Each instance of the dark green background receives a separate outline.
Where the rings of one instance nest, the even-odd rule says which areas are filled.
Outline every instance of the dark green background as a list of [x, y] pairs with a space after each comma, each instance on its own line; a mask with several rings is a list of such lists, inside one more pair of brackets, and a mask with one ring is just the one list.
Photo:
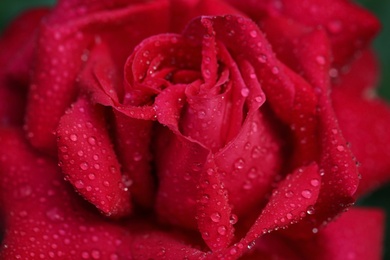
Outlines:
[[[374, 45], [375, 49], [379, 56], [382, 67], [382, 77], [379, 89], [379, 94], [389, 100], [390, 100], [390, 1], [386, 0], [358, 0], [358, 2], [373, 11], [380, 19], [382, 21], [383, 27], [382, 31], [375, 41]], [[8, 22], [17, 14], [24, 9], [34, 6], [54, 4], [55, 0], [0, 0], [0, 30], [1, 32]], [[387, 211], [387, 234], [385, 244], [386, 252], [384, 258], [390, 260], [390, 185], [387, 186], [364, 198], [359, 201], [358, 205], [381, 207]]]

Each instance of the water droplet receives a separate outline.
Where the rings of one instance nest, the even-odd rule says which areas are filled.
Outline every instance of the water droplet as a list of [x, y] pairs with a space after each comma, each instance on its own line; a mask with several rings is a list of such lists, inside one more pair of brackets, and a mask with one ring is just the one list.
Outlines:
[[96, 178], [95, 174], [91, 173], [89, 175], [88, 173], [88, 177], [90, 180], [94, 180]]
[[191, 180], [191, 176], [190, 173], [186, 172], [184, 175], [184, 180], [188, 181]]
[[235, 161], [237, 162], [234, 163], [234, 167], [236, 170], [240, 170], [244, 168], [245, 164], [245, 161], [241, 158]]
[[320, 65], [324, 65], [326, 62], [325, 57], [319, 55], [319, 56], [316, 57], [316, 62]]
[[294, 216], [290, 213], [287, 213], [286, 216], [287, 219], [291, 220], [293, 217]]
[[210, 70], [206, 69], [203, 71], [204, 78], [205, 77], [206, 78], [210, 78], [211, 77], [211, 73]]
[[89, 167], [88, 163], [84, 162], [83, 161], [80, 165], [80, 168], [83, 170], [87, 170]]
[[220, 221], [221, 217], [221, 215], [217, 212], [216, 212], [212, 214], [211, 215], [210, 217], [213, 222], [218, 223]]
[[309, 206], [306, 211], [307, 213], [307, 214], [311, 215], [314, 214], [315, 210], [313, 206]]
[[320, 170], [319, 168], [319, 174], [320, 176], [324, 176], [325, 174], [325, 170], [321, 168]]
[[279, 69], [277, 67], [273, 67], [272, 69], [272, 73], [275, 75], [279, 73]]
[[257, 169], [254, 167], [253, 167], [249, 170], [248, 174], [248, 178], [251, 179], [256, 179], [258, 175], [257, 174]]
[[312, 231], [314, 234], [318, 233], [318, 229], [317, 228], [313, 228]]
[[92, 250], [91, 255], [93, 259], [100, 259], [100, 251], [96, 250]]
[[206, 117], [206, 112], [203, 110], [202, 110], [198, 112], [198, 118], [202, 119]]
[[232, 225], [236, 224], [238, 220], [238, 216], [234, 214], [231, 214], [230, 218], [230, 222]]
[[255, 146], [252, 150], [251, 156], [255, 159], [260, 157], [262, 153], [262, 151], [260, 147], [259, 146]]
[[261, 96], [257, 96], [256, 98], [255, 96], [255, 101], [259, 103], [260, 103], [264, 100], [263, 99]]
[[253, 188], [251, 187], [253, 187], [251, 182], [249, 181], [245, 181], [243, 187], [244, 190], [249, 190]]
[[137, 162], [142, 160], [143, 157], [141, 153], [137, 152], [135, 154], [134, 152], [133, 159], [133, 160]]
[[78, 139], [78, 138], [76, 134], [71, 134], [70, 136], [70, 140], [75, 141], [79, 140]]
[[29, 214], [27, 212], [23, 210], [24, 211], [20, 211], [19, 214], [20, 217], [25, 217]]
[[91, 145], [95, 145], [96, 143], [96, 138], [92, 137], [89, 137], [88, 139], [88, 143]]
[[202, 196], [201, 202], [204, 204], [208, 203], [209, 199], [209, 195], [205, 194]]
[[289, 198], [293, 197], [294, 193], [290, 190], [291, 191], [287, 191], [285, 194], [286, 197]]
[[338, 145], [337, 148], [337, 150], [341, 152], [345, 150], [344, 146], [340, 145]]
[[119, 258], [120, 257], [116, 254], [114, 253], [110, 255], [110, 260], [118, 260]]
[[212, 176], [214, 174], [214, 170], [212, 168], [208, 168], [207, 171], [206, 171], [209, 176]]
[[317, 187], [320, 183], [318, 179], [312, 179], [310, 182], [310, 183], [313, 187]]
[[78, 189], [84, 188], [84, 184], [83, 181], [79, 180], [78, 179], [75, 183], [75, 187]]
[[256, 38], [257, 36], [257, 32], [254, 30], [253, 29], [250, 33], [250, 35], [252, 38]]
[[218, 226], [217, 232], [221, 235], [225, 235], [227, 230], [226, 231], [226, 227], [224, 226], [220, 226], [219, 228]]
[[312, 196], [312, 192], [309, 190], [303, 190], [301, 193], [302, 197], [307, 198], [305, 199], [310, 199]]
[[59, 221], [63, 220], [63, 217], [61, 212], [58, 208], [54, 207], [55, 208], [52, 208], [47, 211], [46, 210], [46, 215], [50, 220], [55, 221]]
[[267, 61], [267, 56], [263, 54], [262, 54], [258, 56], [258, 61], [261, 63], [266, 63]]
[[89, 253], [84, 251], [84, 252], [81, 253], [81, 257], [84, 259], [89, 259]]
[[237, 254], [237, 249], [233, 247], [234, 248], [231, 248], [229, 252], [230, 252], [231, 255], [233, 255]]
[[244, 88], [241, 90], [241, 94], [243, 97], [247, 97], [249, 94], [249, 89], [248, 88]]

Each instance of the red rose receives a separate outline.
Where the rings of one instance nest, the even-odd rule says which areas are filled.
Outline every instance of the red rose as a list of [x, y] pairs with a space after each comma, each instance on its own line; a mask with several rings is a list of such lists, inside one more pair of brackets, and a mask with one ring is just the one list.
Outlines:
[[3, 258], [38, 259], [42, 258], [73, 259], [265, 259], [380, 259], [384, 215], [380, 211], [353, 208], [344, 214], [358, 196], [389, 180], [390, 164], [386, 159], [390, 154], [386, 132], [390, 119], [390, 111], [383, 101], [368, 95], [377, 79], [377, 65], [368, 47], [379, 28], [377, 20], [364, 10], [346, 1], [237, 1], [233, 0], [193, 1], [89, 1], [60, 1], [53, 10], [33, 10], [17, 19], [5, 33], [0, 43], [1, 84], [0, 177], [3, 239], [0, 254]]

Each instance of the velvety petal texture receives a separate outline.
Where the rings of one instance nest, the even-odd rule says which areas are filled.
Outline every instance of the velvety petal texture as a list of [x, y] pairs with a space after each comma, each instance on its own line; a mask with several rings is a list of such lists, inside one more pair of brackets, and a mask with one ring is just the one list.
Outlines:
[[112, 1], [60, 0], [51, 10], [41, 9], [25, 13], [8, 28], [0, 42], [0, 258], [5, 259], [251, 259], [360, 259], [381, 259], [384, 215], [380, 210], [351, 207], [357, 198], [390, 179], [388, 125], [390, 121], [389, 106], [374, 94], [379, 69], [369, 45], [380, 27], [377, 18], [348, 0], [263, 0], [118, 0]]
[[32, 63], [34, 43], [36, 39], [37, 27], [43, 16], [49, 11], [45, 9], [39, 9], [26, 12], [19, 17], [4, 31], [0, 41], [0, 49], [7, 51], [2, 51], [0, 55], [0, 125], [22, 125], [25, 111], [27, 91], [28, 84], [30, 83], [29, 74]]

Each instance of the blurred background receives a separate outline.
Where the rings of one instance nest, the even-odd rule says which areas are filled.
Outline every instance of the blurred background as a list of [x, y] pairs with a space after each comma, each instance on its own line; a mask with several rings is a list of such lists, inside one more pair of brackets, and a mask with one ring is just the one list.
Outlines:
[[[383, 97], [390, 101], [390, 1], [386, 0], [357, 0], [355, 1], [374, 12], [381, 21], [383, 25], [382, 31], [375, 41], [374, 46], [380, 60], [382, 68], [382, 76], [378, 92]], [[360, 206], [371, 207], [380, 207], [387, 211], [387, 221], [385, 245], [385, 252], [384, 259], [390, 260], [390, 184], [359, 200], [357, 204]], [[36, 6], [49, 5], [53, 5], [54, 0], [0, 0], [0, 32], [2, 32], [5, 27], [12, 19], [12, 18], [25, 9]]]

